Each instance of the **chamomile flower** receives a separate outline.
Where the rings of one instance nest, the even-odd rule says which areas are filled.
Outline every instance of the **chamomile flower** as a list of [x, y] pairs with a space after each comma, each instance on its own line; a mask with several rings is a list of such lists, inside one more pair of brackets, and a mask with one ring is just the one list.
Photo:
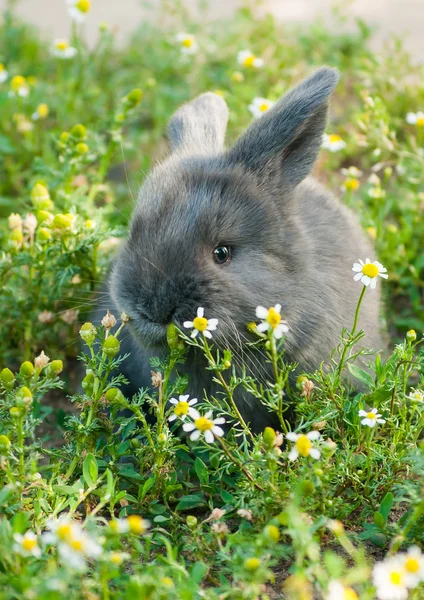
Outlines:
[[194, 409], [195, 413], [192, 417], [194, 422], [186, 423], [183, 426], [183, 430], [187, 432], [192, 432], [190, 436], [190, 440], [194, 441], [199, 439], [203, 435], [207, 443], [213, 443], [215, 437], [222, 437], [224, 433], [223, 429], [218, 426], [225, 423], [225, 417], [219, 417], [215, 419], [212, 419], [212, 411], [207, 412], [203, 417]]
[[87, 14], [91, 8], [91, 0], [65, 0], [69, 6], [68, 12], [71, 17], [75, 22], [80, 23], [84, 23]]
[[385, 197], [385, 192], [381, 187], [377, 186], [374, 186], [369, 188], [368, 192], [368, 196], [371, 198], [376, 199], [380, 199]]
[[249, 110], [255, 118], [259, 117], [265, 112], [271, 108], [274, 103], [268, 99], [260, 97], [255, 97], [248, 108]]
[[263, 67], [264, 63], [263, 59], [255, 56], [250, 50], [243, 50], [238, 53], [237, 58], [237, 63], [247, 68], [252, 68], [257, 69]]
[[178, 401], [176, 398], [172, 398], [168, 401], [174, 405], [173, 414], [167, 419], [171, 422], [176, 420], [178, 416], [181, 420], [185, 419], [188, 414], [191, 418], [195, 418], [197, 411], [191, 407], [198, 402], [196, 398], [189, 400], [188, 401], [189, 395], [180, 395]]
[[273, 336], [277, 339], [280, 339], [283, 335], [289, 331], [289, 328], [286, 321], [281, 318], [281, 304], [276, 304], [275, 306], [268, 309], [262, 306], [258, 306], [256, 309], [256, 316], [263, 321], [256, 327], [258, 331], [262, 333], [272, 329]]
[[54, 56], [61, 59], [70, 59], [74, 57], [77, 53], [77, 48], [70, 46], [69, 42], [65, 39], [56, 39], [51, 51]]
[[341, 150], [345, 148], [346, 144], [341, 137], [337, 134], [324, 134], [322, 142], [322, 147], [332, 152], [336, 152]]
[[359, 410], [358, 415], [364, 418], [361, 420], [361, 424], [367, 426], [371, 428], [375, 427], [377, 423], [383, 424], [386, 422], [384, 418], [383, 420], [375, 407], [369, 411]]
[[41, 555], [41, 550], [38, 544], [38, 539], [36, 534], [31, 531], [27, 531], [24, 535], [19, 534], [15, 534], [14, 537], [15, 542], [14, 549], [17, 553], [23, 556], [29, 556], [31, 555], [39, 559]]
[[128, 519], [117, 518], [119, 519], [112, 519], [109, 523], [109, 527], [112, 533], [117, 533], [117, 534], [130, 532], [129, 531], [129, 524], [127, 520]]
[[412, 389], [409, 395], [408, 394], [408, 399], [413, 402], [423, 403], [424, 401], [424, 392], [418, 389]]
[[196, 318], [192, 321], [186, 321], [183, 323], [183, 327], [193, 329], [191, 336], [193, 338], [197, 336], [200, 331], [203, 335], [211, 340], [212, 336], [211, 331], [216, 330], [218, 323], [218, 319], [206, 319], [204, 316], [204, 308], [200, 307], [197, 310], [197, 314]]
[[326, 600], [358, 600], [358, 596], [354, 589], [350, 587], [345, 586], [338, 581], [333, 580], [329, 584], [326, 597]]
[[195, 36], [191, 34], [185, 33], [178, 33], [176, 36], [176, 41], [180, 46], [182, 54], [189, 55], [196, 53], [198, 49], [198, 45]]
[[373, 571], [373, 583], [376, 588], [376, 597], [380, 600], [406, 600], [408, 596], [408, 590], [406, 584], [406, 577], [402, 557], [396, 556], [388, 559], [375, 565]]
[[358, 178], [362, 176], [363, 172], [359, 170], [356, 166], [352, 166], [348, 168], [342, 168], [340, 171], [343, 176], [353, 178]]
[[0, 84], [5, 82], [8, 78], [8, 72], [5, 67], [1, 62], [0, 65]]
[[405, 574], [405, 579], [407, 587], [414, 588], [424, 581], [424, 556], [421, 550], [418, 546], [411, 546], [407, 552], [400, 555], [403, 561], [403, 566]]
[[97, 559], [102, 555], [103, 549], [95, 540], [80, 528], [78, 530], [74, 530], [72, 535], [63, 542], [59, 543], [58, 547], [59, 555], [63, 562], [72, 568], [78, 571], [83, 571], [87, 568], [86, 559]]
[[32, 115], [32, 120], [42, 120], [46, 119], [49, 113], [49, 108], [47, 104], [46, 103], [42, 103], [37, 106], [36, 110]]
[[16, 75], [11, 79], [10, 86], [10, 90], [9, 95], [13, 96], [17, 96], [24, 97], [28, 96], [30, 91], [26, 78], [20, 75]]
[[286, 433], [286, 438], [290, 441], [294, 442], [295, 444], [288, 456], [289, 460], [294, 461], [300, 456], [307, 457], [311, 457], [318, 460], [321, 454], [319, 450], [313, 446], [312, 441], [316, 441], [321, 437], [319, 431], [312, 431], [306, 434], [297, 434], [293, 432]]
[[415, 125], [418, 127], [424, 127], [424, 112], [418, 111], [420, 112], [414, 113], [412, 112], [408, 112], [406, 116], [406, 122], [409, 124]]
[[372, 290], [376, 287], [378, 276], [387, 279], [388, 277], [386, 268], [382, 264], [377, 261], [371, 262], [368, 257], [364, 263], [361, 259], [358, 259], [358, 263], [354, 263], [352, 269], [355, 273], [354, 278], [355, 281], [361, 281], [365, 286], [369, 285]]

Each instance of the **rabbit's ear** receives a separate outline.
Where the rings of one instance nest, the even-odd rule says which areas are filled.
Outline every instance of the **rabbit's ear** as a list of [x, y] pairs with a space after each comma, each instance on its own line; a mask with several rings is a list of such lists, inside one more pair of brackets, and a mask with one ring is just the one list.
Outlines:
[[223, 98], [214, 93], [207, 92], [179, 108], [169, 122], [168, 131], [172, 151], [185, 154], [209, 154], [222, 152], [223, 148], [228, 115], [228, 108]]
[[328, 99], [338, 80], [337, 70], [325, 67], [318, 70], [299, 85], [290, 91], [249, 127], [228, 153], [227, 158], [231, 164], [237, 164], [254, 173], [265, 186], [280, 190], [291, 190], [309, 174], [316, 159], [320, 148], [327, 121]]

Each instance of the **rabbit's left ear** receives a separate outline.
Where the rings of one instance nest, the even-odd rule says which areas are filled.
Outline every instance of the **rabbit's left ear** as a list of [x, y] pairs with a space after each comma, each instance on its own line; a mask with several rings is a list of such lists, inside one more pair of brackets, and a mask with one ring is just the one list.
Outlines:
[[228, 108], [223, 98], [214, 93], [209, 92], [201, 95], [194, 100], [183, 105], [172, 117], [168, 126], [168, 133], [172, 151], [184, 154], [213, 154], [222, 152], [223, 148], [228, 116]]
[[271, 108], [253, 123], [225, 156], [231, 165], [239, 165], [256, 176], [262, 185], [275, 191], [291, 190], [309, 174], [316, 159], [322, 142], [322, 137], [326, 127], [329, 97], [338, 80], [337, 70], [325, 67], [318, 70], [284, 96]]

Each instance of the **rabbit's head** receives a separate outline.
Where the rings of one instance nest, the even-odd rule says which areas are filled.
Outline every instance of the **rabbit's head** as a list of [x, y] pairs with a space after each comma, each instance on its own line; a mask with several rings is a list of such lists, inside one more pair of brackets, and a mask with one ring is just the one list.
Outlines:
[[172, 155], [164, 162], [155, 168], [144, 183], [132, 220], [128, 239], [122, 248], [114, 267], [112, 277], [112, 294], [118, 308], [130, 314], [132, 330], [143, 346], [155, 346], [165, 341], [167, 325], [171, 322], [182, 328], [184, 321], [193, 319], [199, 306], [204, 307], [206, 318], [219, 318], [219, 326], [214, 337], [216, 343], [232, 347], [232, 342], [240, 342], [246, 334], [246, 324], [255, 319], [255, 308], [259, 305], [270, 306], [280, 302], [283, 315], [290, 320], [291, 311], [296, 309], [296, 297], [305, 277], [304, 250], [308, 243], [296, 216], [296, 188], [310, 172], [319, 151], [326, 124], [329, 96], [337, 81], [337, 72], [323, 67], [287, 94], [251, 125], [230, 150], [223, 149], [228, 110], [224, 100], [216, 94], [207, 93], [181, 107], [168, 124]]

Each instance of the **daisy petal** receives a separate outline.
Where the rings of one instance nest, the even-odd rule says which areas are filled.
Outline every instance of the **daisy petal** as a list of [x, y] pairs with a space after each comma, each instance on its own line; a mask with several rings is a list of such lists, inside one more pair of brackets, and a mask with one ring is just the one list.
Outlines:
[[195, 427], [194, 423], [185, 423], [183, 426], [183, 430], [186, 432], [194, 431]]
[[257, 318], [262, 319], [266, 319], [268, 315], [268, 311], [265, 307], [261, 306], [258, 306], [256, 309], [255, 313]]
[[263, 333], [269, 329], [269, 324], [267, 322], [263, 322], [263, 323], [258, 324], [256, 328], [257, 328], [258, 331]]
[[290, 441], [295, 442], [297, 440], [298, 436], [299, 435], [293, 432], [290, 432], [286, 434], [286, 438]]
[[198, 335], [199, 331], [196, 329], [194, 329], [190, 337], [193, 338], [194, 338]]
[[315, 448], [311, 448], [309, 452], [310, 456], [315, 459], [319, 459], [321, 454], [319, 450]]
[[224, 424], [226, 422], [224, 417], [219, 417], [215, 419], [214, 420], [214, 424]]
[[197, 430], [196, 430], [191, 433], [190, 438], [191, 441], [195, 441], [199, 439], [201, 435], [201, 431]]
[[206, 442], [210, 444], [213, 443], [214, 439], [214, 436], [211, 430], [206, 430], [208, 431], [205, 431], [204, 435]]
[[311, 440], [316, 440], [320, 438], [321, 436], [319, 432], [314, 430], [308, 433], [307, 434], [307, 438]]
[[211, 339], [212, 339], [212, 334], [207, 329], [203, 331], [203, 334], [206, 338]]
[[288, 457], [290, 461], [294, 461], [298, 458], [299, 454], [298, 450], [294, 447], [290, 452], [288, 456]]
[[193, 326], [193, 322], [191, 321], [185, 321], [183, 324], [184, 327], [187, 328], [192, 328]]
[[224, 435], [224, 431], [221, 427], [215, 426], [211, 429], [212, 433], [219, 437], [223, 437]]
[[197, 317], [203, 318], [204, 316], [204, 309], [203, 307], [199, 307], [197, 310]]

